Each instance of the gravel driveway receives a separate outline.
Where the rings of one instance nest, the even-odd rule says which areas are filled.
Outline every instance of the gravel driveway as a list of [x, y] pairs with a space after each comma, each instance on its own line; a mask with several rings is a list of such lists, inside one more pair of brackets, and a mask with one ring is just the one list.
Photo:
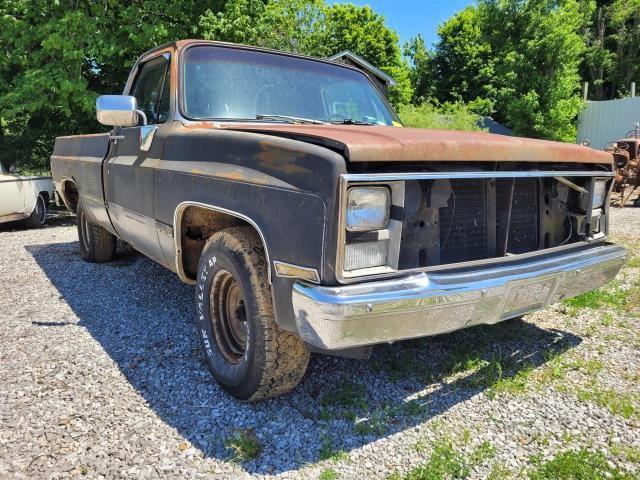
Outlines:
[[[183, 285], [174, 274], [129, 249], [121, 249], [117, 262], [104, 265], [85, 264], [78, 255], [74, 218], [61, 215], [42, 230], [0, 230], [0, 478], [130, 477], [135, 478], [238, 478], [275, 475], [285, 478], [353, 479], [416, 476], [422, 464], [432, 472], [463, 478], [521, 478], [563, 461], [560, 452], [578, 452], [573, 458], [603, 459], [601, 469], [628, 475], [640, 468], [640, 336], [638, 330], [640, 261], [636, 258], [612, 287], [582, 300], [553, 307], [524, 319], [376, 349], [370, 361], [313, 356], [305, 379], [291, 395], [255, 405], [238, 403], [213, 383], [200, 352], [192, 321], [192, 287]], [[640, 209], [614, 210], [614, 235], [640, 252]]]

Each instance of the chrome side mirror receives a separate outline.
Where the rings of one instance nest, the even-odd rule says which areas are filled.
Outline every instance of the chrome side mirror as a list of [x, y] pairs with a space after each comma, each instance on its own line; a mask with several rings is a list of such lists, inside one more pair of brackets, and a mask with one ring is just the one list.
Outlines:
[[96, 105], [97, 119], [101, 124], [109, 126], [125, 127], [138, 126], [139, 115], [143, 120], [143, 124], [147, 125], [146, 115], [137, 106], [137, 101], [135, 97], [123, 95], [101, 95], [96, 101]]

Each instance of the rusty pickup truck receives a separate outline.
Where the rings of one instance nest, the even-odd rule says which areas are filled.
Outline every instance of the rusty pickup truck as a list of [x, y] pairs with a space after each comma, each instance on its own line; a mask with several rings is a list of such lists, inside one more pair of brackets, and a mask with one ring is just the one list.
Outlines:
[[55, 185], [66, 206], [77, 214], [80, 255], [89, 262], [108, 262], [114, 258], [118, 238], [177, 274], [181, 281], [195, 285], [195, 312], [197, 331], [209, 369], [219, 384], [240, 400], [259, 400], [287, 392], [297, 385], [306, 371], [310, 351], [366, 359], [376, 344], [435, 335], [477, 325], [513, 319], [563, 299], [598, 288], [614, 278], [627, 259], [626, 250], [607, 241], [610, 194], [615, 173], [612, 155], [583, 146], [487, 134], [405, 128], [365, 73], [346, 65], [269, 50], [200, 40], [186, 40], [164, 45], [145, 53], [133, 67], [122, 95], [101, 96], [97, 101], [97, 119], [113, 129], [108, 133], [57, 138], [51, 162]]

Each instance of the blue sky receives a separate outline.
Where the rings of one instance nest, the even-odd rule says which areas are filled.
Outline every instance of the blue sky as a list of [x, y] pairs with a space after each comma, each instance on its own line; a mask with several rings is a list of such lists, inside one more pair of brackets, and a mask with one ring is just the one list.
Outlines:
[[352, 3], [363, 6], [368, 5], [377, 12], [384, 15], [389, 26], [398, 32], [402, 43], [421, 33], [429, 46], [437, 40], [437, 26], [448, 18], [468, 5], [474, 3], [472, 0], [354, 0], [329, 0], [329, 3]]

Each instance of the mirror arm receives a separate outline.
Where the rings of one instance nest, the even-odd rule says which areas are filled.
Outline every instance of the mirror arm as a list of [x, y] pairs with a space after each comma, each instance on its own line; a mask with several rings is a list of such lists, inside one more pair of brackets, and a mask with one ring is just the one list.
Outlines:
[[148, 123], [146, 115], [142, 110], [138, 109], [136, 111], [138, 115], [142, 116], [143, 122], [143, 126], [146, 126]]

